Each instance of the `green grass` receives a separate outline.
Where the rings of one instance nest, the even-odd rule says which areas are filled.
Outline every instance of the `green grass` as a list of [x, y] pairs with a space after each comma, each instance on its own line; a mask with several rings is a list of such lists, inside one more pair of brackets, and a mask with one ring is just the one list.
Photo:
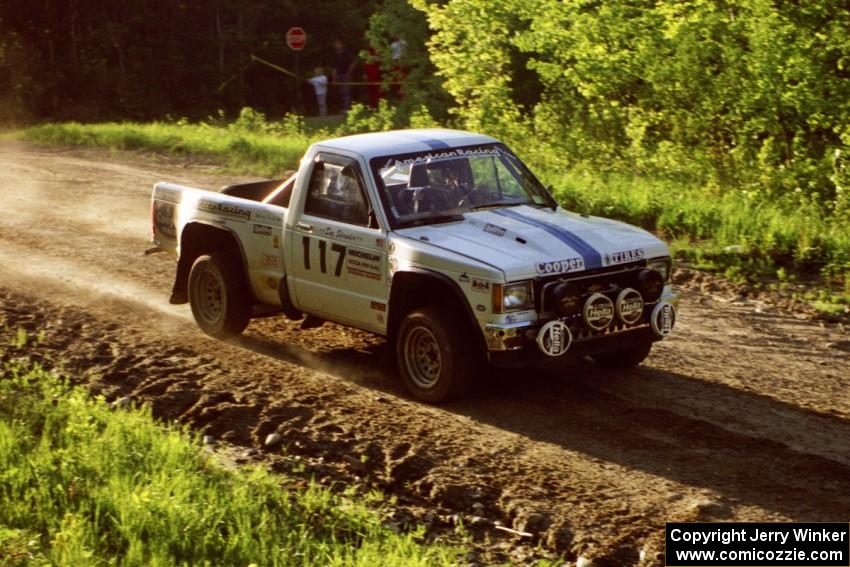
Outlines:
[[[670, 242], [678, 258], [700, 268], [725, 274], [737, 280], [754, 282], [787, 269], [805, 278], [821, 276], [821, 284], [843, 297], [850, 288], [850, 220], [847, 213], [832, 214], [825, 205], [807, 201], [796, 193], [774, 196], [728, 188], [707, 187], [693, 181], [665, 179], [592, 170], [581, 166], [566, 170], [550, 164], [559, 163], [539, 142], [531, 148], [538, 175], [553, 186], [557, 199], [568, 208], [637, 224], [662, 235]], [[117, 123], [82, 125], [73, 123], [36, 125], [16, 134], [25, 139], [44, 143], [93, 145], [124, 149], [141, 149], [208, 157], [226, 166], [232, 172], [279, 176], [286, 170], [294, 168], [310, 142], [335, 135], [391, 126], [391, 108], [372, 113], [364, 110], [352, 111], [342, 123], [337, 116], [317, 122], [290, 116], [279, 122], [268, 122], [262, 114], [246, 108], [236, 121], [228, 123], [220, 118], [201, 124], [155, 122], [151, 124]]]
[[339, 495], [314, 484], [302, 490], [282, 488], [281, 479], [259, 468], [232, 471], [217, 464], [184, 429], [155, 423], [145, 409], [111, 410], [103, 400], [93, 399], [80, 387], [70, 387], [54, 374], [13, 355], [34, 343], [20, 332], [0, 352], [0, 360], [6, 360], [0, 376], [0, 565], [54, 564], [59, 565], [323, 565], [442, 565], [455, 563], [459, 552], [449, 547], [421, 544], [421, 533], [398, 534], [383, 525], [378, 510], [382, 500], [376, 493], [358, 502], [351, 493]]
[[310, 131], [303, 122], [296, 119], [277, 123], [268, 123], [262, 114], [246, 110], [237, 121], [228, 124], [218, 121], [204, 123], [170, 122], [136, 123], [129, 122], [92, 124], [66, 123], [43, 124], [26, 129], [19, 135], [24, 139], [41, 143], [94, 146], [125, 150], [142, 150], [208, 158], [226, 166], [229, 170], [273, 177], [281, 176], [286, 170], [296, 168], [304, 152], [312, 142], [326, 136], [325, 131], [321, 129]]
[[726, 274], [743, 281], [766, 275], [775, 276], [779, 270], [791, 270], [811, 276], [824, 275], [824, 282], [833, 281], [840, 289], [843, 281], [850, 282], [850, 227], [847, 219], [829, 215], [813, 204], [786, 198], [754, 198], [737, 191], [724, 192], [685, 182], [617, 174], [600, 174], [578, 170], [563, 172], [544, 172], [543, 177], [554, 186], [556, 198], [569, 209], [614, 218], [636, 224], [660, 234], [669, 241], [678, 258], [701, 268]]

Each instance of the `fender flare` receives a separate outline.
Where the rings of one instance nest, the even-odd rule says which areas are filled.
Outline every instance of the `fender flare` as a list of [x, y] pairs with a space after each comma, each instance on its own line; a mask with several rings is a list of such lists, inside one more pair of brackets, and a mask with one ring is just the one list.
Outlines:
[[[451, 290], [454, 300], [463, 306], [462, 317], [474, 330], [475, 346], [486, 352], [486, 341], [480, 325], [467, 298], [457, 283], [444, 274], [421, 267], [410, 267], [394, 274], [394, 279], [400, 274], [414, 274], [419, 277], [427, 278]], [[394, 282], [390, 292], [389, 311], [388, 339], [393, 340], [398, 325], [405, 314], [396, 314], [393, 310], [393, 289], [395, 285]]]
[[[196, 225], [217, 231], [226, 235], [234, 241], [236, 245], [242, 265], [242, 272], [247, 288], [251, 294], [251, 302], [256, 304], [256, 299], [248, 272], [248, 265], [246, 253], [242, 242], [235, 231], [228, 227], [215, 224], [199, 220], [192, 220], [184, 225], [178, 236], [178, 260], [174, 284], [174, 290], [185, 289], [188, 281], [189, 270], [191, 269], [191, 262], [185, 259], [183, 243], [186, 231], [193, 225]], [[201, 253], [208, 252], [212, 250], [207, 250]]]

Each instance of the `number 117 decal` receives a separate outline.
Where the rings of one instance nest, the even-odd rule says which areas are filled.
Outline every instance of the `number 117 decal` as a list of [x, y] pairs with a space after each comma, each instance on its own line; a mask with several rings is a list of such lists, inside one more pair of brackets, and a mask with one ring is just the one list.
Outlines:
[[[337, 243], [331, 244], [331, 251], [338, 253], [338, 257], [334, 271], [334, 276], [340, 277], [345, 258], [347, 251], [346, 247]], [[327, 241], [319, 239], [318, 242], [320, 266], [321, 273], [327, 273], [326, 256], [327, 258]], [[304, 266], [305, 270], [311, 270], [310, 244], [311, 238], [305, 235], [302, 239]]]

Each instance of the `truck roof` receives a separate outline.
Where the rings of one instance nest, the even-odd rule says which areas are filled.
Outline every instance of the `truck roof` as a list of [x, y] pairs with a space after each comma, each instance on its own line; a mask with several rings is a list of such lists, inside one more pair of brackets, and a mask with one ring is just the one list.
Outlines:
[[341, 150], [359, 154], [368, 160], [374, 157], [423, 151], [436, 151], [477, 144], [497, 143], [497, 139], [484, 135], [460, 130], [444, 129], [417, 129], [399, 130], [353, 135], [323, 141], [316, 143], [316, 147]]

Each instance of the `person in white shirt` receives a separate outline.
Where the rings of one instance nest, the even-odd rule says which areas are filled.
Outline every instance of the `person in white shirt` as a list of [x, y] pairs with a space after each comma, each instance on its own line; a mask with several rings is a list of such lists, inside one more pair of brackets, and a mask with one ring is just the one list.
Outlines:
[[314, 76], [306, 80], [313, 86], [318, 104], [319, 108], [319, 115], [324, 117], [327, 113], [327, 91], [328, 79], [321, 67], [317, 67], [314, 71]]

